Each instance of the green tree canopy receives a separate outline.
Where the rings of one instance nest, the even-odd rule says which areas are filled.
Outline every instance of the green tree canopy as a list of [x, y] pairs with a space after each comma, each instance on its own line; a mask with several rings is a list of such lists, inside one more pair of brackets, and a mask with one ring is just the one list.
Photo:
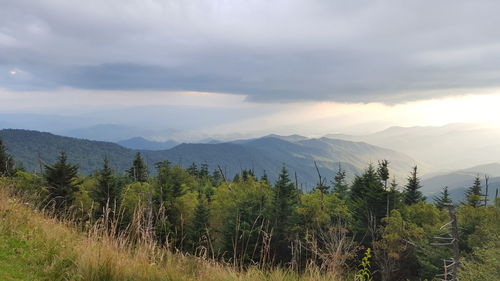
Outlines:
[[12, 157], [7, 153], [7, 149], [5, 145], [3, 143], [1, 139], [0, 140], [0, 177], [5, 176], [12, 176], [14, 173], [14, 162]]
[[148, 176], [148, 169], [142, 157], [140, 152], [137, 152], [134, 160], [132, 165], [128, 171], [127, 171], [130, 178], [131, 178], [136, 182], [147, 182]]
[[46, 182], [47, 186], [49, 199], [52, 201], [56, 209], [63, 209], [70, 206], [73, 203], [75, 194], [78, 190], [78, 180], [77, 175], [78, 169], [78, 165], [73, 165], [67, 162], [67, 157], [65, 153], [61, 152], [58, 158], [58, 161], [52, 165], [45, 165], [44, 178]]
[[418, 173], [417, 166], [414, 166], [410, 175], [408, 178], [408, 181], [405, 187], [404, 192], [404, 200], [405, 204], [410, 205], [423, 201], [425, 201], [425, 198], [420, 190], [421, 186], [420, 182], [420, 178], [418, 177]]

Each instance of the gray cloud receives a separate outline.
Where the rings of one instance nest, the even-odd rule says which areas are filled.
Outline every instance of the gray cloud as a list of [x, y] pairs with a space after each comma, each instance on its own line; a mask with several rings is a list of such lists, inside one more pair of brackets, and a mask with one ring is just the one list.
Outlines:
[[[329, 100], [340, 101], [377, 101], [390, 103], [435, 97], [437, 90], [442, 94], [454, 93], [454, 89], [500, 87], [500, 19], [497, 15], [500, 5], [497, 1], [282, 1], [141, 1], [137, 0], [115, 1], [55, 1], [0, 0], [0, 87], [11, 89], [49, 89], [65, 86], [85, 89], [166, 90], [188, 90], [222, 92], [248, 95], [248, 100], [259, 101]], [[19, 75], [10, 75], [10, 69], [20, 69]]]

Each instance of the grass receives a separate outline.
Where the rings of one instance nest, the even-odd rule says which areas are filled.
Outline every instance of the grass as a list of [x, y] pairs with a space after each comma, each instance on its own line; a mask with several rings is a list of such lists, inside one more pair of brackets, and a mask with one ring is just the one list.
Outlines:
[[8, 184], [0, 182], [0, 280], [51, 280], [88, 281], [121, 281], [125, 280], [136, 281], [192, 281], [196, 280], [213, 281], [327, 281], [339, 281], [335, 275], [322, 272], [314, 268], [309, 269], [306, 273], [299, 275], [285, 269], [261, 270], [252, 267], [242, 272], [230, 266], [213, 261], [169, 252], [146, 240], [138, 244], [132, 243], [125, 237], [115, 237], [107, 235], [98, 227], [91, 227], [87, 233], [82, 233], [69, 221], [61, 221], [38, 211], [28, 204], [10, 195]]

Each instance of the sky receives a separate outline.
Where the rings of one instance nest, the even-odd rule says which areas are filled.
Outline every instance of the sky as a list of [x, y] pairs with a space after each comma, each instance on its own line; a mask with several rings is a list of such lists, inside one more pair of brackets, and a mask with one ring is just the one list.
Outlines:
[[152, 129], [156, 138], [176, 137], [180, 139], [254, 135], [270, 133], [319, 135], [330, 133], [368, 133], [391, 126], [440, 125], [459, 122], [500, 123], [496, 107], [500, 100], [500, 1], [411, 1], [229, 0], [225, 1], [191, 0], [91, 0], [83, 1], [61, 0], [0, 0], [0, 126], [18, 126], [60, 131], [101, 124], [119, 124]]

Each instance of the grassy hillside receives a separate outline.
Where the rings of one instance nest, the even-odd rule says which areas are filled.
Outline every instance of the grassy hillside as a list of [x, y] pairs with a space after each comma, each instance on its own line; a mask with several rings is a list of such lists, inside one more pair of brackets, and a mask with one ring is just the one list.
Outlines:
[[78, 232], [70, 221], [61, 222], [47, 215], [33, 210], [28, 203], [11, 196], [9, 191], [13, 188], [12, 184], [0, 178], [0, 280], [74, 280], [97, 281], [153, 281], [157, 280], [180, 281], [202, 280], [211, 281], [227, 280], [252, 281], [268, 280], [278, 281], [282, 280], [299, 281], [328, 280], [333, 281], [340, 280], [329, 274], [322, 274], [317, 270], [311, 269], [300, 275], [281, 269], [263, 271], [256, 268], [240, 271], [225, 265], [201, 258], [171, 253], [146, 240], [139, 245], [132, 245], [126, 237], [115, 238], [108, 235], [97, 224], [84, 233]]

